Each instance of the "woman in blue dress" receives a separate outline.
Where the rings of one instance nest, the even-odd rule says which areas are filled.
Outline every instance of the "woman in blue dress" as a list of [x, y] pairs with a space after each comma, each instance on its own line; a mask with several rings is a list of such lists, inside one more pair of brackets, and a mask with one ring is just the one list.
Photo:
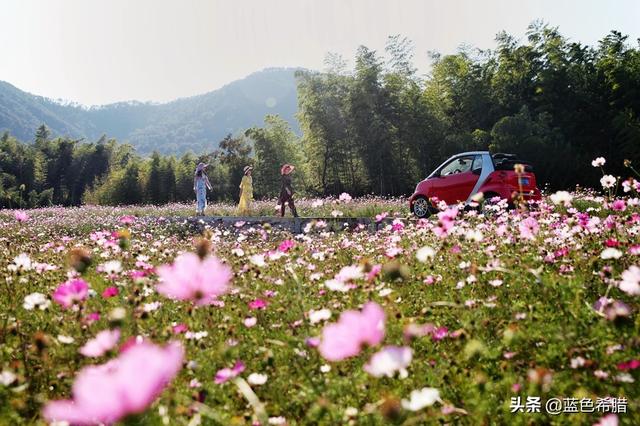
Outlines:
[[207, 204], [206, 193], [206, 189], [212, 190], [212, 188], [208, 178], [205, 172], [205, 170], [209, 165], [201, 162], [197, 165], [194, 178], [194, 190], [196, 193], [197, 203], [196, 216], [204, 216], [204, 212], [206, 208]]

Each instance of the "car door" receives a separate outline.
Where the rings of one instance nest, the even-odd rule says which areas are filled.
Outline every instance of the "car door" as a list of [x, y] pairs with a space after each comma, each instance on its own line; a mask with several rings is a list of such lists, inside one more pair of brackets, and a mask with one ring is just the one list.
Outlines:
[[454, 204], [461, 201], [466, 201], [470, 193], [478, 180], [478, 175], [475, 168], [482, 167], [481, 163], [482, 159], [480, 155], [458, 156], [442, 167], [439, 173], [435, 178], [432, 186], [433, 190], [432, 194], [440, 200], [444, 200], [448, 204]]

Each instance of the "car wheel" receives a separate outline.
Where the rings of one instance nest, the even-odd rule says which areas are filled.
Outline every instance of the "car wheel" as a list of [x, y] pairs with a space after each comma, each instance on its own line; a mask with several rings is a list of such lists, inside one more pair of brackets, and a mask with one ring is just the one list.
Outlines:
[[421, 196], [415, 198], [413, 204], [413, 213], [419, 218], [426, 218], [430, 216], [432, 212], [432, 207], [430, 203], [427, 198]]

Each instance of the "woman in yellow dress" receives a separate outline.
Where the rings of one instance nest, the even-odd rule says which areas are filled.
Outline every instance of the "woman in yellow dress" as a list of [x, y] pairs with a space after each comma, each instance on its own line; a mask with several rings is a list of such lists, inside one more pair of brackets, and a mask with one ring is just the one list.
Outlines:
[[240, 187], [240, 199], [238, 207], [238, 214], [241, 216], [248, 216], [250, 209], [250, 204], [253, 199], [253, 195], [252, 178], [251, 173], [253, 169], [251, 166], [245, 166], [244, 171], [244, 175], [241, 182]]

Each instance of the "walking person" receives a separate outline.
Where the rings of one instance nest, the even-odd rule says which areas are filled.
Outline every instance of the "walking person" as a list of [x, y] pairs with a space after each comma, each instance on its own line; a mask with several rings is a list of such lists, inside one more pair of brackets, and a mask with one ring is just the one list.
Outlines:
[[208, 178], [205, 172], [205, 170], [209, 165], [201, 162], [197, 165], [194, 178], [194, 190], [196, 193], [197, 204], [196, 211], [196, 216], [203, 216], [207, 205], [206, 192], [207, 189], [212, 190], [212, 188]]
[[294, 217], [298, 217], [296, 208], [294, 204], [293, 195], [292, 181], [291, 174], [294, 171], [295, 167], [289, 164], [286, 164], [281, 167], [281, 177], [282, 181], [281, 190], [279, 198], [281, 209], [281, 216], [284, 217], [285, 211], [285, 205], [287, 202], [289, 206]]
[[252, 178], [251, 174], [254, 167], [248, 166], [244, 166], [244, 175], [239, 186], [240, 190], [240, 198], [238, 208], [238, 216], [247, 216], [250, 212], [250, 206], [253, 199], [253, 195]]

